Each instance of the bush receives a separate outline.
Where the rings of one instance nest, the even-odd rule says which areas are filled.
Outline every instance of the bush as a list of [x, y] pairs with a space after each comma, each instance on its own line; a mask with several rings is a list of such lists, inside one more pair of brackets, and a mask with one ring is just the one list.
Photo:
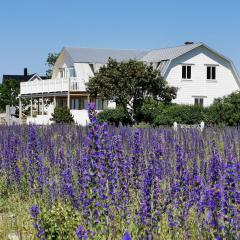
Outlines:
[[206, 113], [207, 119], [205, 120], [209, 122], [209, 123], [221, 125], [222, 124], [230, 126], [236, 126], [240, 124], [240, 93], [239, 91], [231, 94], [222, 98], [215, 99], [214, 103], [208, 108], [207, 109], [207, 115]]
[[51, 209], [49, 209], [44, 207], [40, 209], [39, 210], [39, 215], [37, 216], [33, 216], [37, 218], [33, 218], [35, 228], [36, 228], [38, 238], [41, 239], [47, 239], [51, 240], [56, 239], [76, 239], [76, 230], [80, 223], [80, 216], [78, 212], [72, 207], [67, 204], [59, 203], [61, 202], [57, 202], [52, 205]]
[[149, 98], [144, 102], [142, 108], [141, 106], [141, 111], [137, 114], [137, 118], [138, 122], [144, 122], [149, 124], [153, 124], [154, 120], [158, 115], [162, 113], [164, 109], [168, 107], [170, 105], [166, 105], [161, 102], [155, 100], [151, 98]]
[[110, 124], [112, 124], [118, 126], [120, 123], [124, 125], [128, 125], [132, 124], [131, 118], [129, 116], [124, 110], [122, 107], [118, 107], [115, 109], [108, 109], [103, 111], [99, 113], [98, 113], [97, 117], [100, 123], [101, 122], [107, 122]]
[[74, 122], [74, 120], [72, 114], [71, 114], [69, 109], [66, 107], [56, 107], [54, 110], [54, 114], [53, 112], [51, 120], [55, 122], [56, 123], [61, 123], [59, 124], [67, 123], [69, 124]]
[[182, 105], [171, 105], [169, 106], [164, 108], [162, 112], [155, 117], [153, 122], [155, 126], [164, 125], [169, 126], [173, 124], [175, 122], [183, 124], [195, 124], [199, 123], [204, 120], [205, 120], [205, 112], [204, 108], [200, 106]]

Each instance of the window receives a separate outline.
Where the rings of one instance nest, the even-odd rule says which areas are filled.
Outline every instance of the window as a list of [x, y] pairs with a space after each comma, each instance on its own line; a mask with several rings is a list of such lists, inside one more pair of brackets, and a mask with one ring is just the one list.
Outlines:
[[60, 69], [60, 78], [64, 78], [64, 69]]
[[72, 98], [71, 101], [71, 109], [79, 110], [78, 109], [80, 108], [79, 104], [80, 106], [79, 101], [79, 99], [77, 98]]
[[103, 110], [103, 100], [101, 99], [96, 99], [96, 110]]
[[215, 80], [216, 78], [216, 67], [214, 66], [207, 66], [207, 80]]
[[93, 74], [95, 73], [94, 68], [94, 64], [89, 64], [90, 67]]
[[70, 69], [69, 67], [69, 77], [75, 77], [76, 75], [75, 74], [75, 70], [72, 66]]
[[182, 79], [191, 79], [191, 66], [189, 65], [183, 65], [182, 68]]
[[203, 99], [204, 98], [198, 97], [194, 99], [194, 104], [199, 106], [203, 106]]

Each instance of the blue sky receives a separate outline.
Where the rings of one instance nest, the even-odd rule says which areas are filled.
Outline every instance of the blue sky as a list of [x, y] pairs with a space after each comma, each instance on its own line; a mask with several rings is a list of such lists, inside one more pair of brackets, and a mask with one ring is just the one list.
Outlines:
[[38, 72], [43, 75], [46, 69], [45, 62], [48, 52], [59, 52], [63, 46], [130, 49], [153, 49], [180, 45], [186, 41], [204, 42], [233, 60], [239, 72], [240, 70], [240, 0], [234, 0], [223, 1], [217, 0], [170, 0], [166, 1], [156, 0], [93, 0], [89, 1], [77, 0], [64, 1], [60, 0], [8, 0], [1, 2], [0, 25], [0, 82], [3, 74], [22, 74], [24, 67], [28, 67], [30, 73]]

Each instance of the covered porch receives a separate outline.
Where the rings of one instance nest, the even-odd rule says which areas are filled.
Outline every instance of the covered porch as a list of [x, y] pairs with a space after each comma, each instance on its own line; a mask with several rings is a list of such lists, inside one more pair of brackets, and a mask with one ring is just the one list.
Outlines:
[[69, 107], [70, 111], [73, 116], [76, 123], [85, 126], [88, 122], [88, 112], [87, 110], [89, 102], [95, 102], [97, 112], [109, 107], [109, 102], [105, 100], [97, 98], [98, 99], [90, 98], [89, 93], [83, 92], [85, 93], [79, 92], [80, 93], [74, 92], [72, 93], [66, 92], [62, 93], [55, 94], [57, 93], [31, 94], [19, 95], [19, 117], [21, 122], [23, 123], [23, 113], [22, 115], [23, 110], [22, 103], [25, 99], [29, 99], [30, 105], [30, 109], [29, 114], [26, 119], [27, 124], [33, 123], [34, 124], [51, 124], [52, 113], [54, 112], [55, 107]]

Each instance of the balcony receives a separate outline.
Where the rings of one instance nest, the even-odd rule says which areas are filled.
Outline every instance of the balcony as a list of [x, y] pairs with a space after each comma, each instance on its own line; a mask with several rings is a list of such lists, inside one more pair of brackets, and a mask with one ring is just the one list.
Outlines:
[[35, 94], [48, 93], [62, 92], [75, 91], [79, 91], [84, 92], [86, 91], [86, 87], [84, 81], [78, 78], [73, 77], [69, 79], [59, 78], [61, 79], [51, 79], [43, 80], [35, 79], [34, 81], [22, 82], [21, 81], [20, 88], [20, 94], [23, 95]]

